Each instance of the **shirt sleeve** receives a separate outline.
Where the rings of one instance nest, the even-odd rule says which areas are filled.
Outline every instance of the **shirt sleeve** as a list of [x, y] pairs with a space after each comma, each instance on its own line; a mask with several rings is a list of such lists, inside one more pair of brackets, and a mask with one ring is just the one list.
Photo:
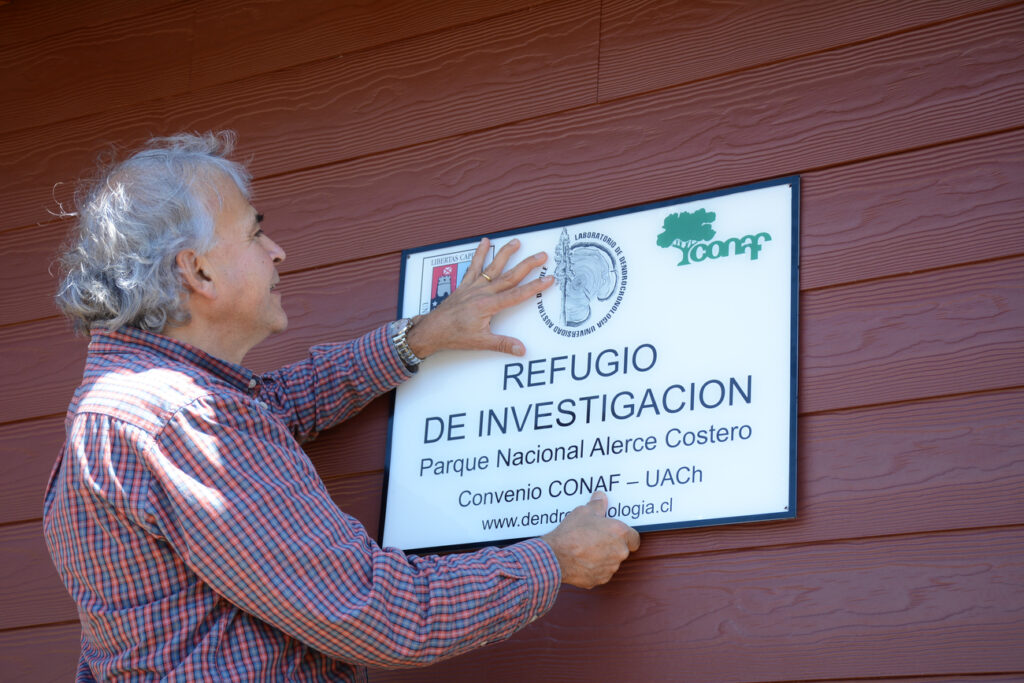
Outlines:
[[441, 557], [415, 557], [377, 546], [357, 520], [341, 512], [331, 499], [308, 459], [287, 433], [287, 427], [255, 404], [219, 396], [196, 401], [170, 420], [148, 457], [157, 485], [151, 488], [152, 504], [162, 532], [191, 570], [228, 601], [332, 658], [369, 666], [398, 667], [426, 664], [508, 636], [552, 607], [561, 580], [557, 560], [547, 543], [537, 538], [503, 549], [489, 548], [473, 553]]
[[84, 650], [80, 657], [76, 671], [75, 680], [76, 683], [95, 683], [95, 678], [85, 658]]
[[300, 443], [312, 439], [320, 432], [357, 413], [371, 400], [402, 383], [413, 374], [401, 361], [384, 325], [361, 337], [351, 341], [312, 347], [306, 360], [263, 375], [258, 397], [269, 405], [288, 426], [293, 435]]

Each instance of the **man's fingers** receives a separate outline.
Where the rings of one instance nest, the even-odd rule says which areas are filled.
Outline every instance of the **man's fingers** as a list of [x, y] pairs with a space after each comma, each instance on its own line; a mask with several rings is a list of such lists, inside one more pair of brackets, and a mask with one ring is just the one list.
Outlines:
[[587, 505], [587, 506], [599, 511], [602, 516], [604, 515], [607, 510], [608, 504], [608, 499], [606, 494], [602, 491], [595, 491]]
[[489, 275], [492, 280], [497, 279], [503, 272], [512, 254], [519, 248], [520, 244], [519, 239], [512, 239], [500, 249], [491, 263], [487, 268], [492, 271]]
[[493, 342], [492, 349], [493, 350], [512, 355], [521, 356], [525, 354], [525, 348], [520, 340], [510, 337], [498, 335], [492, 335]]
[[534, 269], [542, 265], [547, 259], [547, 254], [544, 252], [540, 252], [522, 260], [512, 268], [511, 268], [501, 276], [502, 283], [510, 288], [517, 285]]
[[490, 241], [486, 238], [482, 238], [473, 256], [469, 267], [466, 273], [466, 277], [476, 279], [478, 273], [482, 272], [490, 246]]
[[640, 536], [636, 529], [630, 527], [627, 536], [627, 546], [631, 552], [636, 552], [640, 546]]
[[534, 279], [522, 285], [504, 291], [497, 294], [495, 312], [507, 308], [514, 306], [530, 298], [541, 291], [551, 286], [555, 280], [553, 276], [548, 275], [543, 277]]
[[[481, 272], [487, 271], [487, 275], [483, 278], [489, 282], [500, 282], [503, 289], [514, 287], [524, 279], [530, 271], [542, 265], [547, 259], [547, 255], [544, 251], [525, 258], [507, 271], [505, 269], [511, 257], [520, 247], [519, 239], [514, 239], [502, 246], [491, 263], [485, 266], [480, 262]], [[476, 265], [475, 257], [472, 265]]]

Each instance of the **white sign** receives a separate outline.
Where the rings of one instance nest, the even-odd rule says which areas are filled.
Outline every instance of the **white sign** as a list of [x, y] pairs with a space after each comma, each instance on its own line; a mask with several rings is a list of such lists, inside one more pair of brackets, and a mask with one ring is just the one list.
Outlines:
[[[539, 274], [554, 273], [557, 283], [536, 298], [494, 318], [492, 329], [524, 340], [528, 355], [520, 358], [489, 352], [444, 352], [429, 358], [415, 377], [397, 389], [390, 430], [382, 544], [416, 550], [507, 542], [546, 533], [597, 489], [608, 493], [609, 514], [645, 531], [692, 526], [795, 517], [796, 353], [798, 270], [798, 176], [774, 181], [527, 228], [491, 237], [495, 250], [515, 236], [523, 243], [515, 258], [545, 250], [550, 258]], [[403, 255], [400, 317], [428, 312], [458, 286], [478, 239], [406, 251]]]

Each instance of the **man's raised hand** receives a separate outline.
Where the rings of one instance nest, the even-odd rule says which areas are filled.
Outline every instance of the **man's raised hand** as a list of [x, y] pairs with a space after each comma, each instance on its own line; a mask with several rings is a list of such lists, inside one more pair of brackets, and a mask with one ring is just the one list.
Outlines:
[[520, 303], [549, 287], [555, 280], [550, 275], [521, 284], [526, 275], [544, 263], [548, 257], [543, 252], [527, 257], [505, 272], [505, 268], [513, 253], [519, 248], [519, 239], [512, 239], [500, 249], [491, 263], [485, 266], [486, 257], [490, 247], [490, 241], [484, 237], [479, 245], [463, 278], [453, 293], [428, 314], [414, 318], [414, 326], [408, 331], [407, 340], [412, 352], [422, 359], [440, 350], [493, 350], [520, 356], [526, 352], [521, 340], [511, 337], [493, 334], [490, 327], [492, 317], [502, 310]]

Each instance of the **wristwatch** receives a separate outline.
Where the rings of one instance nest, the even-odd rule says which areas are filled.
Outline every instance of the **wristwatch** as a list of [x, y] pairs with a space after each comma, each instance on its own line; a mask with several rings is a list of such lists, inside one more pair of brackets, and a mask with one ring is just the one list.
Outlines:
[[416, 356], [407, 343], [406, 335], [413, 326], [413, 321], [408, 318], [404, 318], [390, 323], [389, 333], [403, 363], [410, 369], [415, 368], [423, 361]]

